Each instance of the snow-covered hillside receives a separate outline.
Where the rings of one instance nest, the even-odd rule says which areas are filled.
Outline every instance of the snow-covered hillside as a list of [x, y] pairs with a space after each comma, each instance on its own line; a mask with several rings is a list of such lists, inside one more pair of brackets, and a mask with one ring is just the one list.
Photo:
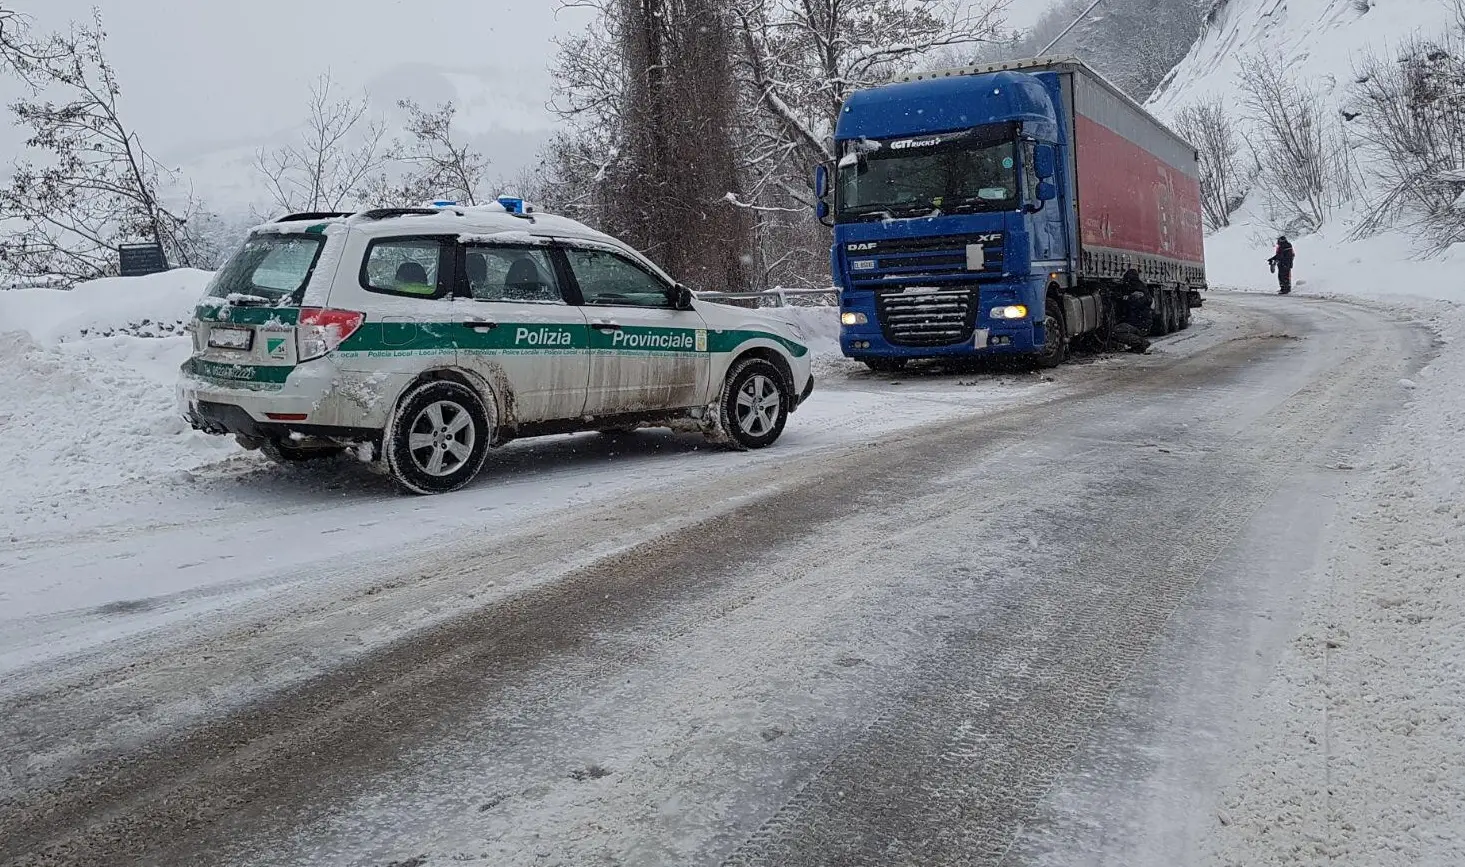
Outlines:
[[[1371, 51], [1387, 56], [1399, 43], [1415, 35], [1436, 37], [1445, 32], [1455, 15], [1447, 0], [1221, 0], [1198, 42], [1148, 104], [1161, 118], [1172, 119], [1185, 106], [1217, 98], [1229, 108], [1243, 132], [1253, 125], [1239, 104], [1241, 69], [1262, 56], [1280, 59], [1291, 76], [1315, 86], [1335, 113], [1348, 103], [1360, 57]], [[1295, 240], [1298, 254], [1296, 280], [1299, 293], [1367, 295], [1410, 295], [1465, 302], [1465, 281], [1458, 279], [1465, 252], [1458, 246], [1437, 259], [1422, 259], [1416, 240], [1394, 231], [1361, 240], [1352, 237], [1353, 226], [1379, 196], [1365, 188], [1350, 205], [1339, 210], [1321, 231]], [[1245, 289], [1275, 289], [1266, 264], [1276, 232], [1265, 217], [1261, 191], [1256, 189], [1228, 227], [1207, 239], [1209, 277], [1214, 286]], [[1369, 171], [1366, 153], [1354, 150], [1366, 181]]]
[[1161, 117], [1170, 117], [1182, 106], [1217, 95], [1234, 106], [1240, 71], [1250, 58], [1260, 55], [1282, 58], [1296, 75], [1330, 86], [1335, 97], [1341, 100], [1354, 76], [1353, 64], [1361, 51], [1384, 48], [1415, 33], [1440, 33], [1454, 15], [1444, 0], [1219, 0], [1212, 18], [1196, 45], [1149, 102]]

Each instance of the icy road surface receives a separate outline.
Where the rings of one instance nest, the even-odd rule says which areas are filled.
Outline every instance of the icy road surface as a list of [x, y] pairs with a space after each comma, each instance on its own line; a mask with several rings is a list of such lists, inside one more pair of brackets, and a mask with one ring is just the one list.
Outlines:
[[753, 456], [705, 452], [696, 439], [649, 434], [525, 443], [504, 451], [473, 489], [433, 500], [401, 497], [357, 467], [294, 476], [239, 459], [186, 478], [5, 512], [0, 550], [0, 864], [298, 865], [1192, 864], [1247, 707], [1292, 633], [1296, 600], [1308, 592], [1349, 477], [1430, 349], [1426, 333], [1345, 303], [1220, 295], [1191, 331], [1163, 342], [1154, 355], [1066, 367], [1053, 376], [874, 376], [826, 365], [819, 395], [777, 448]]

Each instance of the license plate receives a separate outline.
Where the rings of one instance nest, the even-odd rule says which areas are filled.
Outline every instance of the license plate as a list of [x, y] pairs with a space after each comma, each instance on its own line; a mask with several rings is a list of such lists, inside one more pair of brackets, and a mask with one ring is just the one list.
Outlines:
[[215, 327], [210, 330], [208, 341], [209, 346], [216, 348], [246, 351], [252, 348], [253, 330]]

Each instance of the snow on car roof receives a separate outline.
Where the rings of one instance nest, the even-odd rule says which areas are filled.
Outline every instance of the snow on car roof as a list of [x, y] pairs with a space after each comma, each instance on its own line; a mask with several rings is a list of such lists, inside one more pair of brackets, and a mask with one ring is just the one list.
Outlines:
[[361, 211], [350, 214], [334, 213], [290, 215], [255, 228], [253, 232], [282, 234], [308, 231], [317, 226], [350, 225], [352, 229], [374, 234], [451, 234], [480, 239], [504, 240], [517, 235], [519, 239], [548, 236], [598, 241], [623, 246], [613, 238], [569, 218], [537, 211], [526, 215], [513, 214], [497, 203], [475, 206], [450, 206], [415, 208], [388, 208]]

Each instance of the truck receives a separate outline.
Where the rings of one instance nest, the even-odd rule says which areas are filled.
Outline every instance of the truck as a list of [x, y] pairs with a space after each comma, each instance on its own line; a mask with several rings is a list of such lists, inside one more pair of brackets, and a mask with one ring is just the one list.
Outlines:
[[849, 95], [840, 109], [834, 139], [836, 163], [815, 168], [818, 217], [833, 228], [831, 271], [840, 294], [842, 353], [878, 371], [892, 371], [912, 360], [1024, 355], [1043, 368], [1062, 364], [1076, 339], [1101, 340], [1120, 315], [1122, 302], [1141, 288], [1152, 304], [1152, 335], [1188, 328], [1193, 308], [1201, 307], [1206, 283], [1198, 150], [1080, 60], [1062, 56], [908, 75]]

